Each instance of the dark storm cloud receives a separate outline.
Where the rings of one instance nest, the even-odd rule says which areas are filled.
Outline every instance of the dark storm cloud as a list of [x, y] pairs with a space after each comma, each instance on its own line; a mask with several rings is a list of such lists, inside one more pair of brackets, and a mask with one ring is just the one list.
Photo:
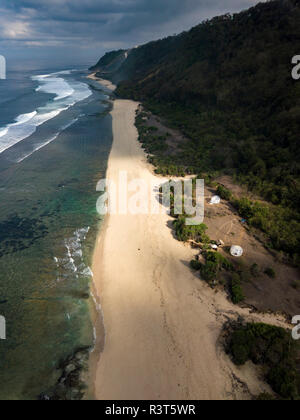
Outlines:
[[62, 47], [71, 49], [73, 48], [91, 51], [98, 49], [103, 50], [140, 44], [149, 40], [180, 32], [202, 21], [215, 15], [227, 12], [234, 12], [254, 5], [257, 0], [46, 0], [0, 0], [0, 53], [3, 48], [46, 48]]

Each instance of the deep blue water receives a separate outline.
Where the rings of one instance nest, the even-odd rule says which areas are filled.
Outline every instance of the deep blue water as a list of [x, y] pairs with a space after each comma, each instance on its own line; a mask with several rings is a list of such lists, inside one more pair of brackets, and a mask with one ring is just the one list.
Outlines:
[[104, 177], [112, 139], [109, 93], [101, 88], [97, 83], [88, 80], [86, 71], [73, 70], [50, 72], [46, 70], [37, 72], [8, 72], [8, 79], [0, 82], [0, 191], [1, 195], [0, 218], [0, 314], [7, 319], [7, 340], [0, 340], [0, 399], [33, 399], [56, 383], [60, 373], [57, 369], [59, 362], [81, 347], [92, 346], [94, 338], [89, 309], [89, 296], [92, 274], [89, 268], [91, 256], [100, 219], [96, 211], [97, 194], [96, 189], [97, 181]]

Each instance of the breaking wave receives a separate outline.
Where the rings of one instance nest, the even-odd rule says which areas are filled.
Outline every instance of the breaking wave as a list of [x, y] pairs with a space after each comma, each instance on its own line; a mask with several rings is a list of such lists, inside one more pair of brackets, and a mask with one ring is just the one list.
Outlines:
[[72, 80], [67, 81], [60, 76], [69, 74], [73, 71], [66, 71], [47, 75], [32, 76], [32, 79], [40, 84], [36, 89], [37, 93], [41, 92], [54, 95], [53, 99], [48, 101], [45, 105], [30, 113], [19, 115], [13, 123], [8, 124], [4, 127], [0, 127], [0, 154], [18, 143], [34, 134], [38, 127], [48, 121], [58, 116], [61, 112], [65, 111], [77, 103], [86, 99], [93, 94], [86, 84]]
[[79, 229], [74, 232], [73, 236], [65, 240], [64, 246], [66, 251], [64, 258], [54, 258], [57, 268], [57, 281], [62, 281], [66, 279], [75, 275], [76, 278], [80, 277], [94, 277], [90, 267], [86, 266], [83, 259], [83, 252], [82, 247], [85, 240], [90, 229], [89, 227], [85, 228]]

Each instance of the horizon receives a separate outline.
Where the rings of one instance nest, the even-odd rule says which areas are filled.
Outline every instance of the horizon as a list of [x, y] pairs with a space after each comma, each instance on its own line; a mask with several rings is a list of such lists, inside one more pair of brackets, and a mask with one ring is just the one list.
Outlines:
[[237, 13], [261, 2], [254, 0], [226, 0], [220, 5], [218, 1], [194, 0], [179, 1], [175, 0], [165, 0], [165, 7], [163, 11], [160, 2], [156, 0], [150, 3], [145, 0], [124, 0], [123, 5], [115, 1], [99, 0], [89, 0], [85, 2], [65, 0], [56, 0], [50, 4], [44, 1], [28, 0], [16, 1], [0, 0], [0, 54], [6, 57], [8, 64], [8, 70], [36, 70], [47, 69], [50, 65], [54, 68], [62, 68], [82, 66], [88, 67], [96, 63], [100, 57], [109, 51], [117, 49], [125, 49], [176, 34], [188, 30], [206, 20], [227, 13]]

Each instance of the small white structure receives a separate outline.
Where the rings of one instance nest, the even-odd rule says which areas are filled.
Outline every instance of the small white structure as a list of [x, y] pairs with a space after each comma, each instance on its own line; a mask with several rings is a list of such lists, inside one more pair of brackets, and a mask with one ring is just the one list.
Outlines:
[[218, 250], [218, 246], [214, 244], [212, 244], [210, 245], [211, 249], [216, 250]]
[[220, 204], [221, 200], [221, 199], [220, 197], [216, 195], [217, 196], [213, 196], [211, 199], [210, 204], [213, 205]]
[[242, 247], [238, 246], [232, 246], [230, 252], [232, 256], [237, 257], [241, 257], [243, 255], [244, 251]]

